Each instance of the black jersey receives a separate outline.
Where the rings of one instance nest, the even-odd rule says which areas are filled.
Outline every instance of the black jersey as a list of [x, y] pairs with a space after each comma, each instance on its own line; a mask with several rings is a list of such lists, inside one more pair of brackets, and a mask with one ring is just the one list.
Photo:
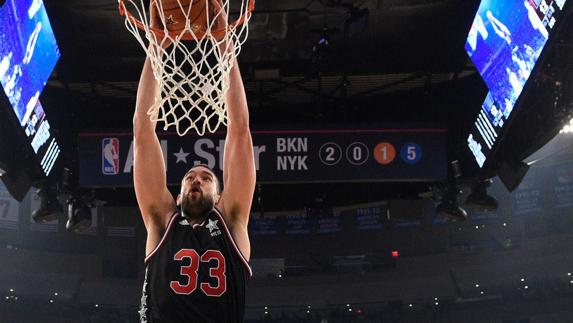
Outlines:
[[251, 269], [235, 243], [220, 211], [214, 208], [203, 223], [192, 225], [177, 212], [173, 214], [162, 238], [158, 245], [145, 259], [146, 266], [140, 312], [141, 322], [149, 323], [166, 322], [174, 323], [195, 322], [242, 322], [244, 314], [246, 278], [252, 275]]

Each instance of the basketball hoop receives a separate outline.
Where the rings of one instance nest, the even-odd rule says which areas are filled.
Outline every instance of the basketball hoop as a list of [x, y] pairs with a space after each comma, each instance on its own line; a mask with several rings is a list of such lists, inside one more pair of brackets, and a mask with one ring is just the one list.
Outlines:
[[[201, 136], [207, 131], [215, 132], [221, 124], [227, 125], [226, 94], [229, 88], [229, 75], [236, 58], [248, 36], [248, 22], [254, 9], [254, 0], [237, 0], [233, 7], [241, 8], [235, 18], [229, 24], [230, 0], [118, 0], [120, 14], [125, 17], [125, 25], [144, 49], [150, 61], [155, 79], [159, 82], [160, 93], [147, 113], [152, 121], [160, 121], [164, 123], [164, 131], [174, 125], [177, 132], [181, 137], [193, 128]], [[150, 2], [149, 7], [143, 2]]]

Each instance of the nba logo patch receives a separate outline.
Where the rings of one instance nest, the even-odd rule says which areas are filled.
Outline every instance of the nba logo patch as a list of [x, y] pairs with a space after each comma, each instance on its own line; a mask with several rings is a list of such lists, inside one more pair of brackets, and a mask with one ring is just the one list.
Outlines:
[[117, 175], [119, 172], [119, 140], [116, 138], [104, 138], [102, 141], [102, 173], [105, 175]]

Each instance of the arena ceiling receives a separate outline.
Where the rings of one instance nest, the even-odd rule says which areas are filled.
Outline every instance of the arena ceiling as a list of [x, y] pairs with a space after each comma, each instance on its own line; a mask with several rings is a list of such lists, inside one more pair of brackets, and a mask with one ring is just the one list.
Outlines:
[[[427, 125], [448, 128], [450, 153], [462, 148], [466, 129], [477, 112], [485, 92], [485, 87], [468, 59], [463, 46], [479, 0], [257, 0], [248, 40], [239, 57], [250, 107], [252, 128], [299, 128], [309, 124], [325, 127], [334, 124], [397, 126]], [[131, 122], [139, 76], [145, 53], [126, 28], [117, 8], [117, 0], [62, 0], [45, 3], [63, 56], [41, 99], [62, 139], [69, 163], [74, 163], [77, 133], [83, 131], [131, 130]], [[380, 191], [369, 189], [374, 199], [388, 195], [406, 195], [427, 190], [427, 185], [412, 184], [414, 188], [409, 185], [389, 187], [380, 184]], [[329, 46], [316, 47], [321, 36], [328, 38]]]
[[[347, 119], [360, 123], [362, 113], [367, 121], [378, 115], [383, 118], [375, 122], [429, 122], [446, 125], [447, 103], [434, 107], [428, 97], [435, 89], [452, 88], [457, 95], [460, 90], [451, 84], [474, 74], [463, 48], [464, 41], [479, 1], [449, 0], [295, 0], [283, 1], [257, 0], [248, 40], [239, 58], [248, 93], [254, 126], [275, 123], [278, 116], [286, 122], [343, 122]], [[51, 84], [54, 88], [61, 87], [83, 99], [100, 101], [91, 108], [85, 105], [68, 107], [75, 113], [87, 114], [93, 122], [85, 126], [95, 129], [102, 127], [122, 128], [123, 118], [131, 114], [144, 52], [125, 28], [123, 19], [118, 13], [116, 0], [65, 0], [46, 4], [63, 54]], [[316, 46], [322, 36], [329, 40], [329, 46]], [[260, 70], [271, 71], [274, 76], [261, 78]], [[111, 112], [122, 121], [110, 123], [108, 117]], [[106, 115], [104, 124], [98, 124], [100, 114]], [[439, 92], [438, 96], [448, 96], [448, 92]], [[105, 110], [105, 106], [113, 106], [112, 111]], [[320, 107], [309, 111], [308, 106]], [[394, 109], [398, 103], [403, 109]]]

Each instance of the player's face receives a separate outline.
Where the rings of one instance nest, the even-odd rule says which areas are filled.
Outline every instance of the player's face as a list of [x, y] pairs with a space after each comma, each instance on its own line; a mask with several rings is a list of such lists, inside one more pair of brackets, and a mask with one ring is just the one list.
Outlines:
[[208, 212], [213, 208], [219, 197], [216, 177], [207, 167], [195, 167], [186, 174], [183, 179], [182, 182], [181, 192], [178, 198], [178, 202], [185, 216], [191, 217], [195, 217], [203, 215]]

